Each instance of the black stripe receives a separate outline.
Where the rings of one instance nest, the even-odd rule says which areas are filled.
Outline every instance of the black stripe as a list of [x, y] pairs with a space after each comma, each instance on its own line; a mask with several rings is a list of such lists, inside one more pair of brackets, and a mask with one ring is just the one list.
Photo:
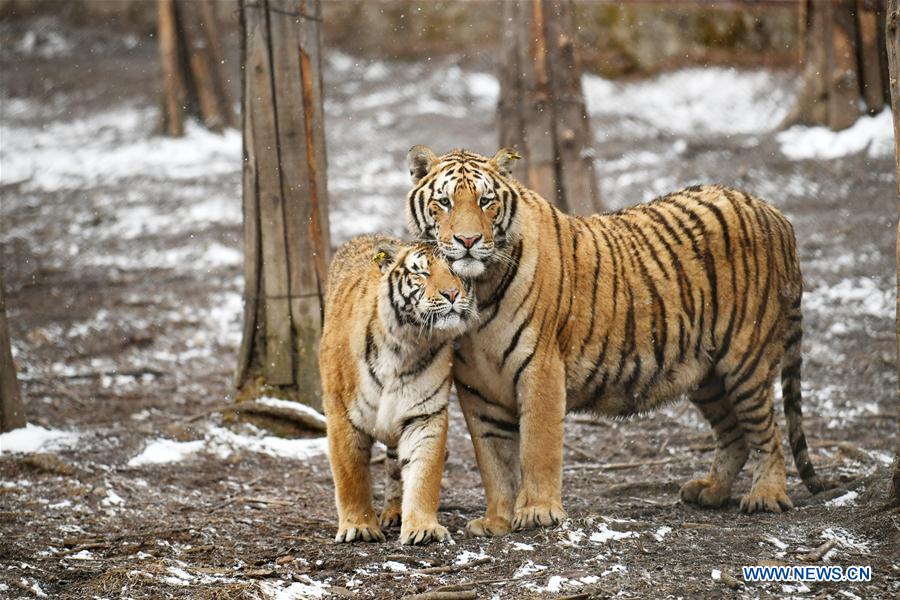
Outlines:
[[497, 419], [484, 414], [479, 413], [476, 415], [481, 422], [486, 423], [506, 432], [517, 433], [519, 432], [519, 422], [507, 421], [501, 419]]
[[401, 431], [401, 437], [407, 429], [413, 425], [420, 423], [424, 423], [446, 411], [447, 407], [445, 405], [440, 407], [436, 410], [429, 413], [425, 413], [409, 416], [403, 419], [400, 429]]
[[510, 355], [517, 346], [521, 335], [523, 331], [531, 322], [534, 316], [534, 310], [533, 308], [530, 314], [526, 317], [517, 329], [512, 337], [510, 342], [503, 354], [500, 365], [502, 368]]

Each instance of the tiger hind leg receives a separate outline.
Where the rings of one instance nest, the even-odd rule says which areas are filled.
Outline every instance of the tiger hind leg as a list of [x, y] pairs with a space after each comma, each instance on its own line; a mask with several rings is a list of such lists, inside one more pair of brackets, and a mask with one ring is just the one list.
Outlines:
[[773, 512], [778, 513], [794, 507], [786, 492], [786, 471], [780, 431], [775, 417], [773, 388], [776, 369], [761, 366], [748, 376], [738, 377], [730, 396], [739, 422], [744, 431], [747, 440], [756, 457], [751, 491], [741, 499], [741, 510], [747, 513], [764, 512]]
[[398, 459], [397, 448], [388, 446], [386, 451], [385, 464], [384, 506], [379, 519], [381, 528], [385, 529], [401, 525], [402, 505], [402, 482], [401, 471]]
[[684, 502], [707, 507], [719, 507], [729, 500], [733, 483], [749, 457], [749, 450], [743, 429], [740, 424], [730, 400], [726, 394], [722, 378], [717, 376], [712, 376], [697, 390], [690, 394], [690, 400], [701, 412], [713, 428], [716, 441], [716, 451], [709, 473], [706, 477], [694, 479], [687, 482], [681, 487], [681, 497]]

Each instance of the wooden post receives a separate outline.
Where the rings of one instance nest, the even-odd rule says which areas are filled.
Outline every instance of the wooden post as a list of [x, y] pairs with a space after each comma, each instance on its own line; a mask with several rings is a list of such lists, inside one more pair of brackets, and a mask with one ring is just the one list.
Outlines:
[[592, 155], [593, 137], [582, 90], [580, 69], [575, 50], [574, 0], [510, 0], [503, 3], [502, 22], [503, 55], [500, 73], [501, 91], [499, 105], [500, 145], [518, 148], [523, 155], [522, 178], [529, 187], [567, 212], [578, 214], [593, 214], [602, 209]]
[[0, 433], [26, 426], [25, 414], [17, 381], [15, 367], [11, 352], [11, 343], [5, 306], [5, 297], [1, 277], [0, 280]]
[[158, 31], [162, 79], [162, 106], [161, 129], [166, 135], [181, 136], [184, 132], [184, 115], [198, 117], [209, 130], [220, 132], [227, 126], [235, 127], [237, 123], [222, 66], [224, 56], [219, 38], [218, 23], [212, 0], [158, 0]]
[[245, 305], [243, 339], [237, 373], [237, 384], [250, 396], [259, 394], [266, 388], [321, 409], [321, 397], [317, 354], [322, 322], [324, 284], [330, 244], [328, 223], [324, 123], [320, 57], [320, 34], [321, 9], [319, 0], [241, 0], [243, 82], [242, 99], [244, 141], [243, 197], [245, 254]]
[[[886, 43], [889, 68], [889, 86], [891, 97], [895, 146], [895, 168], [897, 176], [897, 183], [898, 214], [900, 211], [900, 0], [888, 0], [886, 15]], [[897, 262], [897, 278], [896, 321], [898, 388], [897, 387], [898, 409], [900, 409], [900, 223], [898, 223], [896, 256]], [[895, 504], [900, 504], [900, 416], [898, 416], [898, 427], [895, 458], [891, 489], [891, 498]]]
[[888, 98], [886, 79], [886, 51], [880, 25], [884, 11], [883, 0], [804, 0], [801, 4], [801, 28], [803, 69], [801, 90], [792, 110], [782, 123], [781, 128], [795, 124], [826, 125], [835, 130], [849, 128], [860, 115], [859, 104], [862, 99], [869, 114], [874, 114], [883, 109]]

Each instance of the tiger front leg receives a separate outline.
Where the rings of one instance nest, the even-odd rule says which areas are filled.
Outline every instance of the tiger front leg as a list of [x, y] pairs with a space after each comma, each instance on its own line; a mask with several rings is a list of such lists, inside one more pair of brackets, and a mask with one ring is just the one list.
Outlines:
[[522, 374], [517, 391], [519, 395], [520, 459], [522, 467], [522, 483], [516, 500], [513, 529], [519, 530], [537, 527], [554, 527], [567, 518], [561, 499], [565, 407], [566, 401], [564, 365], [558, 357], [547, 357], [539, 367], [529, 365]]
[[446, 405], [442, 411], [426, 419], [407, 426], [401, 434], [398, 450], [399, 465], [402, 475], [402, 511], [400, 540], [401, 544], [423, 544], [432, 541], [442, 541], [449, 538], [449, 531], [439, 524], [437, 518], [440, 496], [440, 486], [443, 472], [448, 422]]
[[372, 504], [372, 490], [369, 466], [372, 442], [372, 438], [354, 427], [344, 413], [338, 413], [339, 417], [329, 412], [327, 426], [329, 449], [329, 457], [334, 481], [339, 524], [335, 541], [339, 543], [359, 541], [374, 541], [383, 542], [385, 538], [380, 528], [377, 516]]

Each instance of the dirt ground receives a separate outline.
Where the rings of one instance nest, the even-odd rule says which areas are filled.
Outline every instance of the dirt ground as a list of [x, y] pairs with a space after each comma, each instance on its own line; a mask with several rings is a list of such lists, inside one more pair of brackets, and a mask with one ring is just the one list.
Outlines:
[[[0, 598], [298, 598], [330, 596], [386, 599], [466, 583], [481, 598], [572, 597], [897, 597], [900, 592], [900, 512], [884, 507], [896, 425], [893, 319], [894, 158], [866, 147], [830, 160], [788, 158], [777, 135], [739, 118], [722, 120], [724, 129], [702, 126], [704, 98], [694, 113], [602, 105], [680, 86], [677, 79], [615, 84], [594, 80], [592, 114], [601, 187], [609, 207], [621, 206], [698, 182], [719, 182], [744, 188], [780, 206], [796, 226], [806, 279], [804, 396], [805, 426], [815, 465], [839, 489], [811, 498], [791, 466], [788, 491], [798, 509], [784, 515], [742, 515], [736, 504], [750, 483], [749, 468], [742, 474], [731, 505], [706, 511], [679, 503], [679, 485], [705, 471], [712, 457], [710, 431], [697, 412], [684, 401], [641, 419], [618, 422], [569, 417], [566, 435], [564, 501], [571, 519], [557, 529], [518, 533], [496, 540], [464, 539], [464, 525], [484, 510], [483, 490], [460, 412], [454, 406], [440, 518], [453, 534], [453, 543], [417, 548], [400, 547], [393, 531], [385, 544], [335, 545], [333, 491], [326, 456], [319, 452], [302, 461], [234, 445], [228, 452], [201, 450], [177, 462], [129, 466], [152, 440], [199, 441], [222, 429], [221, 417], [208, 411], [232, 398], [241, 306], [239, 133], [215, 139], [198, 131], [183, 142], [153, 142], [158, 74], [154, 40], [60, 27], [48, 20], [0, 27], [0, 84], [3, 181], [0, 185], [0, 252], [17, 363], [30, 423], [77, 433], [77, 442], [45, 453], [0, 453]], [[325, 63], [333, 239], [382, 228], [402, 233], [401, 202], [408, 182], [402, 159], [408, 146], [425, 142], [440, 150], [462, 145], [488, 153], [496, 143], [489, 59], [434, 58], [414, 64], [367, 61], [332, 52]], [[870, 565], [869, 583], [742, 583], [740, 566], [776, 564]], [[792, 73], [710, 74], [749, 83], [765, 78], [752, 105], [776, 119], [794, 93]], [[696, 71], [686, 74], [701, 96], [719, 93]], [[836, 544], [822, 562], [804, 557], [830, 539]], [[265, 435], [248, 424], [228, 425], [249, 440]], [[42, 157], [23, 178], [18, 175], [29, 156]], [[216, 146], [198, 160], [191, 152]]]

